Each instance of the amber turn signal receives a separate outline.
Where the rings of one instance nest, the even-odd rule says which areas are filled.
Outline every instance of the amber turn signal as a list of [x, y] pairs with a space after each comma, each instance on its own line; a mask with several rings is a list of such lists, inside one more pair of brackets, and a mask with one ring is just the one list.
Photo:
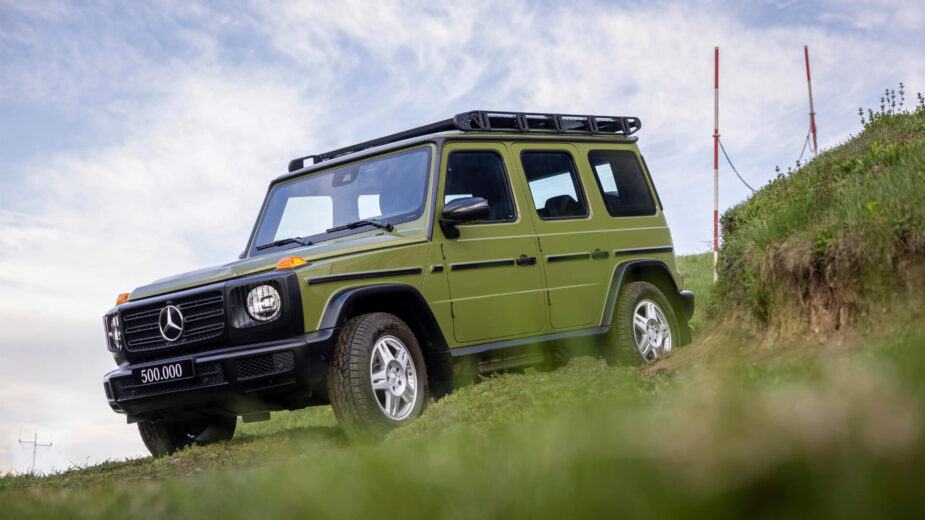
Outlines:
[[116, 305], [118, 305], [127, 301], [129, 297], [130, 293], [122, 293], [117, 296]]
[[276, 266], [276, 269], [287, 269], [297, 267], [308, 263], [304, 259], [294, 256], [286, 257], [279, 260]]

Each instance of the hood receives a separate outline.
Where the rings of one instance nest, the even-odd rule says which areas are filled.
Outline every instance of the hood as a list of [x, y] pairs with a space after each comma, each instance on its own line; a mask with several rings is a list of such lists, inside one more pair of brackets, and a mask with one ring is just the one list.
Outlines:
[[159, 279], [150, 284], [138, 287], [130, 294], [129, 301], [133, 301], [167, 293], [270, 271], [274, 269], [279, 259], [291, 256], [298, 256], [311, 263], [339, 256], [371, 250], [410, 244], [428, 240], [423, 230], [409, 230], [404, 232], [386, 233], [382, 231], [371, 231], [323, 242], [309, 246], [287, 249], [244, 259], [221, 265], [201, 269]]

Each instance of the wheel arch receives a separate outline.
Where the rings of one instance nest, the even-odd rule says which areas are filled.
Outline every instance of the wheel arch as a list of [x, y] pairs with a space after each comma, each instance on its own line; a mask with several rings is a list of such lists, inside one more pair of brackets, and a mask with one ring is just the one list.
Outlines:
[[637, 281], [646, 281], [656, 285], [670, 302], [677, 318], [681, 336], [681, 345], [691, 342], [691, 334], [688, 322], [691, 310], [682, 298], [680, 289], [677, 285], [667, 264], [661, 260], [649, 259], [641, 259], [623, 262], [617, 266], [611, 279], [611, 283], [604, 309], [601, 325], [610, 328], [615, 305], [621, 289], [625, 284]]
[[358, 315], [374, 312], [387, 312], [397, 316], [409, 326], [419, 340], [424, 357], [428, 376], [428, 384], [431, 394], [439, 398], [449, 393], [452, 389], [453, 376], [452, 361], [444, 335], [426, 300], [416, 287], [405, 284], [379, 284], [345, 289], [332, 297], [322, 316], [320, 328], [339, 328], [351, 318]]

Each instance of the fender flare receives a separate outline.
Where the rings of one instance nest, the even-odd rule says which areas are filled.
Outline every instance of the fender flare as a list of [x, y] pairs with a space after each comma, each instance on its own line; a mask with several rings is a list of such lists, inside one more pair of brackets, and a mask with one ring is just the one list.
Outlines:
[[440, 340], [443, 341], [442, 333], [428, 304], [417, 288], [407, 284], [380, 284], [344, 289], [331, 297], [323, 313], [319, 329], [340, 327], [344, 322], [346, 313], [352, 303], [362, 298], [390, 294], [401, 294], [409, 296], [425, 310], [424, 319], [432, 324], [440, 334]]
[[616, 301], [622, 287], [633, 271], [642, 268], [655, 268], [663, 272], [670, 282], [671, 286], [665, 295], [672, 305], [676, 315], [679, 319], [679, 324], [683, 344], [689, 343], [692, 339], [688, 322], [693, 312], [694, 301], [692, 292], [679, 290], [670, 269], [664, 261], [652, 259], [642, 259], [623, 262], [616, 267], [611, 282], [600, 325], [609, 329], [611, 324]]
[[[379, 284], [345, 289], [335, 294], [329, 301], [324, 311], [319, 329], [335, 329], [343, 325], [353, 304], [365, 298], [400, 295], [404, 298], [410, 299], [413, 309], [409, 316], [405, 316], [405, 321], [412, 320], [407, 324], [427, 336], [419, 339], [428, 369], [428, 378], [432, 394], [438, 397], [448, 394], [453, 388], [453, 378], [452, 359], [442, 330], [426, 300], [417, 288], [407, 284], [391, 283], [393, 284]], [[385, 312], [389, 312], [389, 308], [381, 308]]]

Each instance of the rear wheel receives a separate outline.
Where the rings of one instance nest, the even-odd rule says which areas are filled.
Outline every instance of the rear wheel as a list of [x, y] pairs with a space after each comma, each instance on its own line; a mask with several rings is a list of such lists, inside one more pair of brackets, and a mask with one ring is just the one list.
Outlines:
[[624, 285], [618, 298], [609, 334], [606, 355], [607, 360], [612, 363], [634, 364], [647, 363], [656, 360], [671, 350], [680, 338], [678, 324], [674, 311], [664, 294], [653, 284], [642, 280]]
[[423, 410], [427, 393], [427, 374], [419, 344], [411, 329], [400, 318], [387, 313], [372, 313], [355, 317], [348, 321], [340, 332], [332, 360], [328, 386], [332, 407], [339, 423], [352, 438], [376, 438], [420, 415]]
[[181, 422], [155, 422], [147, 421], [138, 423], [139, 433], [145, 445], [153, 456], [158, 457], [170, 454], [193, 444], [204, 445], [232, 439], [236, 425], [236, 416], [215, 422], [206, 424]]

